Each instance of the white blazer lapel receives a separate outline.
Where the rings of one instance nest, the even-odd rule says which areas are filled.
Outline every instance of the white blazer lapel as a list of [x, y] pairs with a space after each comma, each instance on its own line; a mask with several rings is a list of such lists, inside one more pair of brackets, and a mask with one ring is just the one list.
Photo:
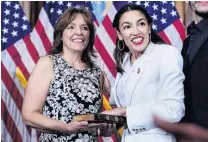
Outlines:
[[133, 70], [133, 72], [128, 79], [127, 83], [128, 82], [129, 82], [125, 88], [124, 93], [125, 91], [126, 97], [126, 103], [128, 107], [131, 103], [133, 97], [133, 93], [142, 76], [145, 72], [145, 70], [146, 70], [148, 66], [148, 62], [150, 61], [148, 57], [144, 57], [146, 58], [141, 58], [139, 62], [137, 63], [136, 64], [136, 65]]
[[[150, 54], [153, 49], [154, 49], [155, 45], [156, 44], [150, 43], [148, 46], [148, 47], [138, 61], [136, 62], [134, 71], [134, 75], [130, 75], [131, 77], [130, 81], [128, 78], [128, 82], [130, 82], [125, 86], [125, 90], [124, 91], [126, 95], [126, 101], [127, 107], [131, 102], [132, 96], [136, 86], [139, 82], [143, 74], [147, 68], [148, 66], [148, 64], [151, 60], [151, 56], [149, 56], [149, 52]], [[112, 91], [113, 91], [114, 98], [117, 105], [117, 106], [121, 106], [121, 104], [120, 104], [116, 89], [119, 81], [122, 75], [119, 73], [117, 73], [117, 75], [114, 86]], [[124, 58], [123, 63], [123, 66], [125, 62], [126, 62], [130, 55], [128, 52]]]
[[140, 59], [135, 61], [132, 74], [129, 76], [132, 76], [128, 79], [128, 83], [129, 82], [125, 88], [124, 93], [125, 91], [126, 97], [126, 102], [127, 106], [131, 105], [131, 102], [133, 98], [133, 94], [136, 87], [139, 83], [140, 80], [142, 76], [145, 72], [145, 71], [148, 67], [148, 65], [151, 61], [151, 57], [150, 54], [154, 48], [155, 45], [152, 43], [150, 43], [147, 48], [143, 54], [140, 58], [138, 58]]

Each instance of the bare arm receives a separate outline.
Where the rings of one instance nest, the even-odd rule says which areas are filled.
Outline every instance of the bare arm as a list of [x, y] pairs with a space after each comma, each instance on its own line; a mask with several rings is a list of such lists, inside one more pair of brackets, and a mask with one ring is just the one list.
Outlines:
[[48, 57], [42, 57], [38, 62], [28, 81], [27, 87], [25, 91], [25, 94], [22, 109], [22, 114], [24, 123], [29, 126], [34, 127], [41, 130], [48, 131], [57, 132], [70, 133], [78, 130], [84, 126], [88, 126], [87, 122], [75, 122], [68, 124], [56, 120], [43, 115], [42, 113], [42, 109], [47, 96], [50, 83], [50, 82], [53, 78], [53, 73], [52, 62], [50, 58]]

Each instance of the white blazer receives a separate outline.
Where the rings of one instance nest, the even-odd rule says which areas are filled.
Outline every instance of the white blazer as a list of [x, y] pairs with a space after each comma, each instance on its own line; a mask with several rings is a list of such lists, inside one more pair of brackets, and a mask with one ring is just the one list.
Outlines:
[[[133, 64], [131, 69], [131, 73], [127, 80], [124, 88], [125, 100], [127, 123], [128, 128], [125, 129], [122, 137], [122, 141], [129, 142], [175, 142], [175, 137], [158, 128], [155, 127], [153, 123], [153, 115], [156, 115], [161, 118], [168, 121], [173, 122], [179, 122], [184, 115], [185, 108], [184, 105], [184, 93], [183, 82], [185, 77], [182, 71], [183, 64], [183, 60], [181, 55], [177, 49], [169, 45], [161, 44], [156, 44], [150, 43], [145, 51], [138, 61]], [[120, 91], [116, 89], [119, 81], [122, 76], [120, 73], [118, 73], [111, 93], [114, 97], [115, 102], [118, 107], [121, 107], [119, 95]], [[125, 55], [123, 62], [123, 67], [125, 67], [125, 63], [129, 57], [129, 53]]]

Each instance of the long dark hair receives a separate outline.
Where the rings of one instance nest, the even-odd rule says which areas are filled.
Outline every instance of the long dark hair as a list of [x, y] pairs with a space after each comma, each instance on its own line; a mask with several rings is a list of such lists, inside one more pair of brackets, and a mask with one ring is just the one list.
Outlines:
[[90, 13], [83, 7], [79, 8], [70, 8], [65, 11], [59, 18], [55, 26], [54, 31], [54, 40], [51, 51], [47, 54], [57, 54], [63, 51], [63, 45], [62, 38], [63, 32], [68, 25], [76, 18], [77, 14], [81, 14], [86, 22], [88, 26], [90, 32], [89, 41], [87, 46], [84, 50], [82, 54], [81, 60], [87, 64], [91, 69], [94, 65], [92, 58], [92, 57], [96, 57], [94, 48], [93, 47], [94, 42], [95, 38], [95, 27]]
[[[135, 4], [128, 4], [126, 5], [125, 5], [119, 10], [115, 16], [114, 20], [113, 21], [113, 27], [117, 30], [119, 31], [119, 21], [121, 17], [125, 12], [133, 10], [137, 10], [144, 14], [145, 18], [146, 17], [148, 24], [151, 28], [152, 23], [152, 19], [145, 9], [140, 6], [139, 6]], [[121, 41], [124, 43], [119, 42], [119, 40], [117, 36], [116, 43], [116, 47], [113, 54], [116, 61], [116, 66], [117, 72], [121, 73], [121, 75], [124, 71], [122, 67], [122, 64], [124, 56], [126, 52], [129, 52], [129, 50], [124, 41]], [[156, 34], [154, 30], [151, 29], [151, 41], [154, 43], [164, 43], [164, 41]], [[119, 46], [123, 46], [123, 45], [120, 44], [124, 44], [124, 48], [125, 49], [121, 50], [120, 51]]]

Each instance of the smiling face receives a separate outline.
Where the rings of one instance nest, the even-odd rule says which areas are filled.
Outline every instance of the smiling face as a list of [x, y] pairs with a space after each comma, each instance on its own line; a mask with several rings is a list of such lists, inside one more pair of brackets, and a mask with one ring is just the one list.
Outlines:
[[71, 21], [68, 26], [64, 29], [62, 37], [63, 45], [63, 50], [72, 50], [76, 51], [81, 52], [85, 49], [89, 41], [90, 31], [88, 26], [82, 14], [77, 14], [74, 19], [74, 20]]
[[150, 36], [149, 35], [151, 31], [146, 18], [144, 14], [137, 10], [132, 10], [124, 13], [121, 17], [119, 21], [119, 31], [117, 31], [117, 33], [119, 40], [124, 40], [125, 43], [131, 52], [143, 52], [147, 46], [150, 40]]

